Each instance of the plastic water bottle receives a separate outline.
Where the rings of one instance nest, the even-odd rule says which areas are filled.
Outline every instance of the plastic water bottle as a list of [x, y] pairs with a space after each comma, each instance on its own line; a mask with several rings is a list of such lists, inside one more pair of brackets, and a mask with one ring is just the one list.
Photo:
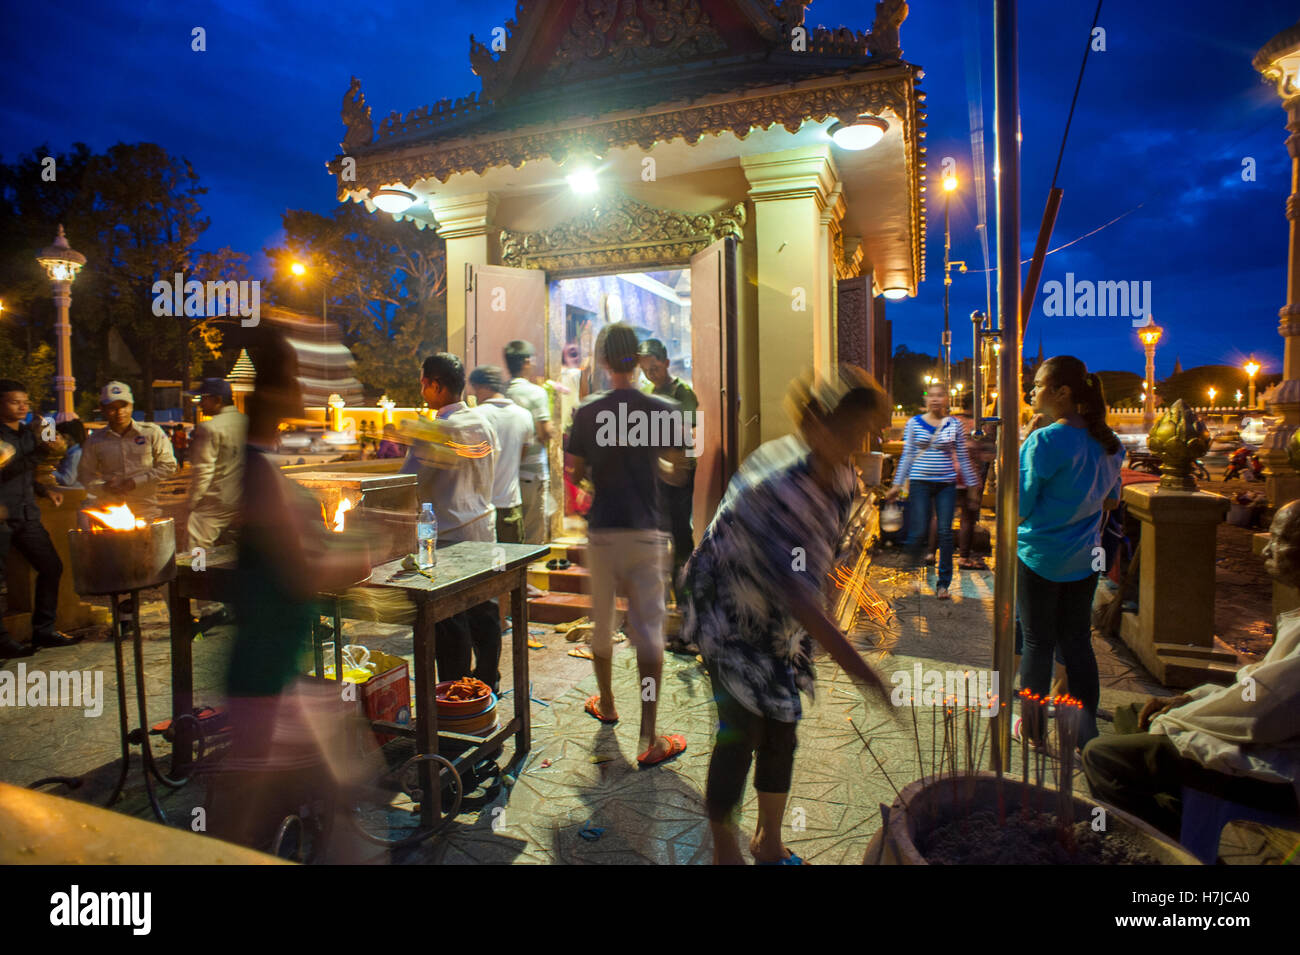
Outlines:
[[421, 569], [430, 569], [436, 565], [436, 555], [437, 523], [432, 503], [423, 503], [417, 526], [417, 543], [416, 564]]

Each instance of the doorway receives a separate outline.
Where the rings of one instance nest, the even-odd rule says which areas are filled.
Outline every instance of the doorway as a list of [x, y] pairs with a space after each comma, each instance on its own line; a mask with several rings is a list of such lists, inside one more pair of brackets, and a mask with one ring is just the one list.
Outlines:
[[[559, 371], [553, 378], [559, 385], [559, 430], [567, 436], [574, 412], [583, 397], [610, 388], [609, 377], [598, 357], [597, 350], [603, 328], [614, 322], [623, 322], [633, 327], [639, 340], [656, 339], [664, 344], [670, 358], [670, 373], [691, 385], [693, 371], [691, 325], [691, 269], [679, 268], [555, 279], [549, 283], [548, 367]], [[575, 515], [575, 503], [573, 493], [565, 494], [565, 519]], [[639, 371], [637, 386], [648, 392], [653, 388]]]

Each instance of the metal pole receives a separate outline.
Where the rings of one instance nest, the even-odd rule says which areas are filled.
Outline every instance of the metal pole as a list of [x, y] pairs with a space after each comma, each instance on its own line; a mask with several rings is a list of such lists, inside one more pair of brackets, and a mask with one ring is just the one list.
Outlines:
[[981, 368], [982, 350], [982, 337], [981, 333], [986, 317], [982, 311], [974, 310], [971, 314], [972, 328], [973, 332], [971, 405], [975, 425], [974, 434], [980, 436], [983, 432], [984, 405], [982, 392], [983, 380]]
[[1154, 424], [1154, 410], [1155, 406], [1154, 397], [1154, 353], [1155, 345], [1144, 343], [1146, 362], [1145, 370], [1146, 390], [1146, 399], [1144, 403], [1143, 427], [1145, 431], [1149, 432]]
[[998, 734], [1003, 767], [1009, 767], [1011, 708], [1007, 701], [1012, 698], [1017, 566], [1018, 474], [1020, 371], [1020, 263], [1019, 246], [1020, 212], [1019, 196], [1017, 23], [1015, 0], [995, 0], [995, 101], [997, 185], [998, 322], [1001, 333], [1000, 367], [998, 392], [1000, 425], [998, 439], [997, 539], [994, 596], [994, 667], [999, 676], [1000, 709], [990, 730]]
[[949, 292], [951, 283], [950, 268], [950, 227], [949, 216], [951, 191], [945, 190], [944, 215], [944, 334], [941, 342], [943, 370], [943, 378], [946, 389], [951, 389], [951, 344], [951, 338], [949, 324]]

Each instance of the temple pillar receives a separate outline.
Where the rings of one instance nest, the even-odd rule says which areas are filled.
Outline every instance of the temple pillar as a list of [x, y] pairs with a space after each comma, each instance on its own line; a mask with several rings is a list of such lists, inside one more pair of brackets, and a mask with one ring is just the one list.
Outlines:
[[1120, 629], [1123, 640], [1158, 681], [1170, 687], [1191, 687], [1208, 681], [1229, 683], [1236, 668], [1236, 655], [1214, 649], [1216, 531], [1228, 508], [1226, 498], [1200, 491], [1183, 491], [1145, 482], [1124, 488], [1123, 497], [1130, 514], [1141, 522], [1139, 604], [1138, 615], [1125, 614]]
[[499, 230], [493, 223], [498, 197], [493, 193], [478, 193], [446, 198], [435, 197], [435, 214], [438, 224], [437, 233], [446, 241], [447, 285], [447, 334], [446, 351], [459, 355], [466, 355], [466, 267], [499, 264]]
[[754, 204], [757, 255], [760, 441], [766, 441], [790, 433], [791, 425], [782, 405], [791, 380], [811, 368], [826, 374], [834, 355], [834, 324], [831, 309], [829, 231], [822, 214], [830, 204], [838, 178], [828, 145], [823, 144], [741, 158], [740, 162], [750, 185], [749, 196]]

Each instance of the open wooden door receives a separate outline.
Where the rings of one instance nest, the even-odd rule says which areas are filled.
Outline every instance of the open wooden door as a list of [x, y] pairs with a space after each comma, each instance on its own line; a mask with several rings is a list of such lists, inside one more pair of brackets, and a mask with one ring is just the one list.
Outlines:
[[547, 299], [546, 274], [543, 270], [492, 266], [470, 266], [466, 294], [466, 352], [463, 358], [467, 372], [481, 365], [495, 365], [505, 370], [504, 348], [511, 340], [522, 339], [531, 343], [536, 350], [535, 364], [538, 374], [546, 375], [547, 335]]
[[691, 258], [692, 385], [699, 401], [695, 451], [698, 455], [694, 488], [693, 525], [696, 542], [702, 537], [738, 464], [738, 402], [736, 338], [738, 287], [736, 239], [729, 237], [712, 244]]

